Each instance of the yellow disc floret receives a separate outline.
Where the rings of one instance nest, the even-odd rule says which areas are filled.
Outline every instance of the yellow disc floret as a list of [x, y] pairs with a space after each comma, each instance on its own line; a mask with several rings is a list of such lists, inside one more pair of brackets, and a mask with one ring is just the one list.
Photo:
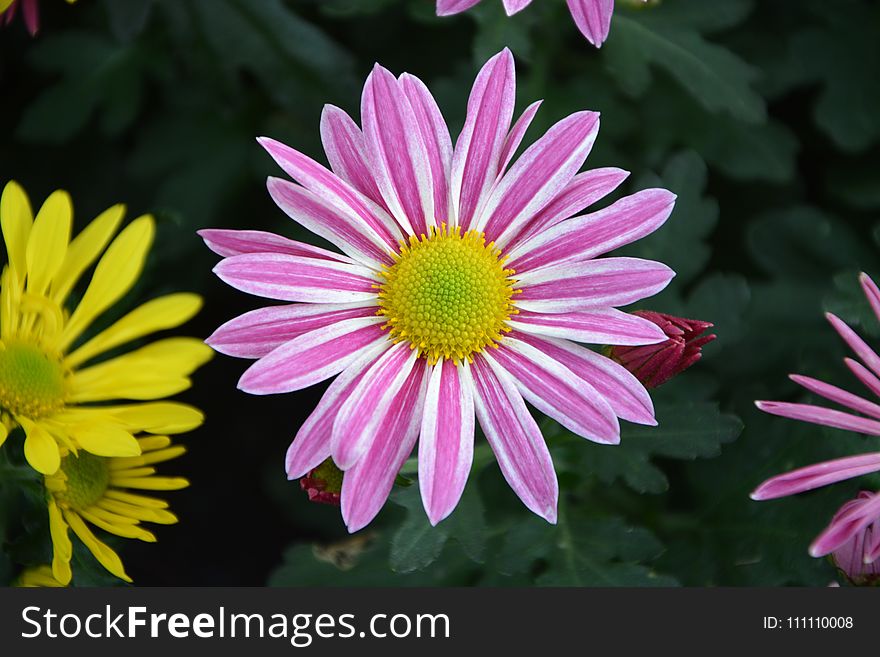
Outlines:
[[505, 325], [510, 316], [517, 313], [511, 298], [520, 291], [514, 289], [513, 270], [504, 268], [504, 258], [492, 242], [487, 244], [481, 232], [472, 230], [462, 233], [460, 228], [447, 229], [444, 223], [440, 228], [431, 228], [428, 236], [410, 237], [408, 242], [401, 242], [400, 253], [394, 256], [395, 262], [381, 273], [385, 281], [379, 287], [380, 313], [387, 317], [386, 328], [395, 342], [405, 340], [432, 364], [442, 358], [459, 362], [489, 346], [496, 347], [502, 333], [511, 330]]
[[66, 392], [64, 370], [59, 359], [52, 357], [39, 347], [26, 343], [0, 343], [0, 408], [12, 414], [34, 419], [45, 417], [61, 409], [64, 405]]
[[57, 501], [65, 508], [72, 508], [79, 511], [86, 510], [102, 498], [110, 485], [110, 474], [109, 459], [97, 456], [81, 450], [78, 455], [69, 454], [62, 459], [60, 470], [46, 480], [47, 488], [53, 493]]

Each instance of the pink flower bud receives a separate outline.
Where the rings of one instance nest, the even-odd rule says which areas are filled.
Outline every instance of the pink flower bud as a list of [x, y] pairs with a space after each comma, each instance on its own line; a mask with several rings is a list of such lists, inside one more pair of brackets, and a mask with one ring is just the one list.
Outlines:
[[340, 495], [344, 473], [329, 458], [312, 470], [299, 480], [302, 490], [306, 491], [311, 502], [340, 506]]
[[834, 563], [853, 585], [880, 585], [880, 516], [874, 512], [865, 518], [864, 511], [875, 505], [880, 496], [863, 490], [857, 498], [844, 504], [834, 517], [823, 536], [833, 533], [838, 528], [851, 534], [845, 541], [830, 553]]

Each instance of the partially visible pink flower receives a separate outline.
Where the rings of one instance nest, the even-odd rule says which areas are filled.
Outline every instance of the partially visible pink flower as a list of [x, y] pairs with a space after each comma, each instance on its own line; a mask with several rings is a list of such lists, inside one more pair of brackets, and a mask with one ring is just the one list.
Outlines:
[[716, 334], [704, 335], [702, 334], [714, 324], [704, 321], [687, 319], [663, 313], [637, 310], [632, 313], [657, 325], [669, 339], [653, 345], [635, 346], [620, 345], [609, 347], [608, 352], [609, 356], [635, 375], [648, 389], [660, 386], [696, 363], [702, 356], [702, 347], [716, 338]]
[[[590, 43], [597, 47], [601, 46], [608, 36], [614, 5], [614, 0], [566, 0], [572, 16], [577, 26]], [[457, 14], [477, 5], [480, 0], [437, 0], [437, 16], [443, 16]], [[520, 11], [530, 4], [533, 0], [502, 0], [506, 13], [510, 16]]]
[[[13, 21], [19, 7], [21, 7], [22, 15], [26, 27], [31, 36], [35, 36], [39, 29], [39, 0], [0, 0], [0, 20], [3, 24], [8, 25]], [[70, 4], [76, 2], [76, 0], [65, 0]]]
[[343, 472], [338, 469], [331, 459], [327, 459], [300, 479], [300, 486], [307, 494], [310, 501], [335, 506], [340, 506], [340, 496], [343, 480]]
[[830, 525], [813, 544], [810, 551], [813, 556], [823, 556], [830, 553], [835, 564], [846, 576], [851, 583], [858, 585], [871, 585], [880, 584], [880, 494], [862, 491], [857, 498], [844, 504], [834, 517]]
[[[790, 375], [792, 380], [808, 390], [847, 409], [843, 411], [810, 404], [768, 401], [756, 401], [757, 407], [767, 413], [820, 425], [848, 430], [867, 435], [880, 436], [880, 404], [824, 382], [802, 375]], [[825, 461], [776, 476], [762, 483], [750, 496], [756, 500], [767, 500], [796, 494], [860, 476], [880, 471], [880, 451]], [[814, 543], [809, 552], [815, 556], [827, 554], [839, 548], [880, 515], [880, 495], [863, 494], [856, 500], [843, 507], [829, 527]], [[844, 358], [846, 365], [863, 386], [876, 396], [880, 395], [880, 356], [840, 319], [831, 313], [825, 315], [834, 328], [859, 359]], [[867, 274], [862, 273], [859, 278], [863, 290], [875, 314], [880, 321], [880, 290]]]
[[361, 105], [362, 129], [341, 109], [327, 105], [321, 120], [321, 136], [332, 171], [294, 149], [266, 137], [258, 141], [295, 181], [269, 177], [268, 192], [291, 219], [337, 246], [339, 253], [259, 231], [201, 230], [207, 245], [224, 258], [214, 270], [223, 281], [247, 293], [294, 303], [258, 309], [225, 323], [207, 341], [221, 353], [258, 360], [241, 377], [238, 387], [255, 395], [291, 392], [336, 377], [298, 433], [287, 454], [287, 476], [298, 479], [329, 457], [344, 471], [340, 509], [350, 532], [366, 526], [384, 505], [400, 469], [418, 443], [418, 482], [429, 521], [438, 523], [456, 508], [471, 469], [476, 417], [509, 484], [527, 507], [552, 523], [557, 519], [558, 484], [550, 453], [526, 401], [578, 435], [607, 445], [620, 442], [619, 419], [655, 426], [652, 401], [641, 383], [621, 365], [577, 343], [640, 345], [667, 339], [654, 323], [617, 309], [663, 290], [675, 273], [661, 263], [627, 257], [598, 257], [655, 231], [671, 214], [676, 196], [665, 189], [645, 189], [592, 213], [578, 214], [616, 188], [628, 174], [613, 167], [580, 172], [600, 127], [598, 113], [583, 110], [562, 119], [513, 160], [539, 104], [531, 104], [514, 123], [515, 72], [512, 54], [506, 49], [485, 63], [472, 88], [463, 129], [454, 145], [441, 111], [426, 85], [411, 74], [396, 76], [377, 64], [365, 83]]

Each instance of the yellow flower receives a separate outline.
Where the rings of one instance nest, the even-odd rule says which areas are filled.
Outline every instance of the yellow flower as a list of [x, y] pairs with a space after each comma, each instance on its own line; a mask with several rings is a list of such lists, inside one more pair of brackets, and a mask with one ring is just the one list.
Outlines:
[[51, 566], [45, 565], [42, 565], [29, 568], [22, 572], [15, 584], [16, 587], [30, 588], [43, 587], [64, 587], [65, 585], [56, 579], [53, 574]]
[[96, 537], [87, 523], [117, 536], [155, 542], [155, 535], [140, 526], [141, 522], [175, 524], [178, 518], [167, 510], [168, 504], [162, 500], [133, 491], [177, 490], [189, 486], [188, 480], [180, 477], [157, 476], [153, 465], [178, 457], [185, 452], [184, 447], [173, 445], [167, 436], [144, 436], [137, 439], [142, 452], [141, 456], [104, 458], [84, 452], [63, 454], [58, 472], [44, 478], [47, 492], [50, 528], [54, 554], [51, 570], [53, 577], [63, 584], [68, 584], [72, 576], [70, 565], [73, 547], [68, 532], [70, 528], [109, 573], [131, 582], [117, 553]]
[[[106, 353], [155, 332], [179, 326], [196, 314], [202, 303], [197, 294], [175, 293], [149, 301], [88, 338], [84, 332], [130, 290], [140, 275], [154, 234], [154, 219], [146, 215], [133, 220], [113, 239], [126, 209], [120, 204], [107, 209], [71, 241], [72, 207], [68, 193], [59, 190], [49, 196], [34, 219], [28, 197], [19, 185], [10, 181], [0, 197], [0, 222], [9, 260], [0, 280], [0, 446], [11, 429], [20, 426], [25, 432], [24, 454], [30, 465], [45, 476], [58, 472], [63, 452], [82, 456], [81, 450], [100, 457], [139, 457], [144, 443], [134, 437], [141, 434], [173, 434], [192, 430], [204, 421], [201, 411], [178, 402], [156, 401], [190, 388], [190, 374], [211, 357], [211, 350], [195, 338], [165, 338], [120, 355], [102, 358]], [[68, 312], [66, 305], [77, 283], [94, 264], [94, 272], [78, 303]]]

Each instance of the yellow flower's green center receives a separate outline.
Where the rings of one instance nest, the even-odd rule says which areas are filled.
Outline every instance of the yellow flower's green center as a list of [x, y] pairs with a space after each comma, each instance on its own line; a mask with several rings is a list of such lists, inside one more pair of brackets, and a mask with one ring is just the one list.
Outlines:
[[66, 393], [64, 370], [60, 361], [47, 354], [40, 348], [30, 344], [14, 342], [0, 345], [0, 406], [5, 411], [32, 419], [36, 419], [50, 415], [63, 407]]
[[387, 327], [396, 343], [406, 339], [432, 364], [443, 357], [458, 362], [490, 346], [495, 346], [502, 333], [511, 330], [505, 325], [510, 316], [517, 313], [510, 299], [520, 291], [514, 289], [513, 270], [503, 268], [504, 258], [493, 243], [486, 244], [483, 233], [472, 230], [462, 234], [460, 228], [448, 229], [443, 225], [439, 228], [431, 228], [428, 236], [421, 239], [411, 236], [408, 243], [401, 242], [400, 254], [395, 256], [395, 262], [383, 271], [384, 282], [380, 287], [380, 313], [387, 317]]
[[110, 480], [110, 470], [107, 458], [94, 455], [84, 451], [80, 451], [78, 456], [70, 453], [62, 459], [60, 473], [64, 480], [64, 486], [55, 492], [55, 496], [60, 502], [78, 510], [84, 510], [95, 504], [103, 497], [109, 486]]

